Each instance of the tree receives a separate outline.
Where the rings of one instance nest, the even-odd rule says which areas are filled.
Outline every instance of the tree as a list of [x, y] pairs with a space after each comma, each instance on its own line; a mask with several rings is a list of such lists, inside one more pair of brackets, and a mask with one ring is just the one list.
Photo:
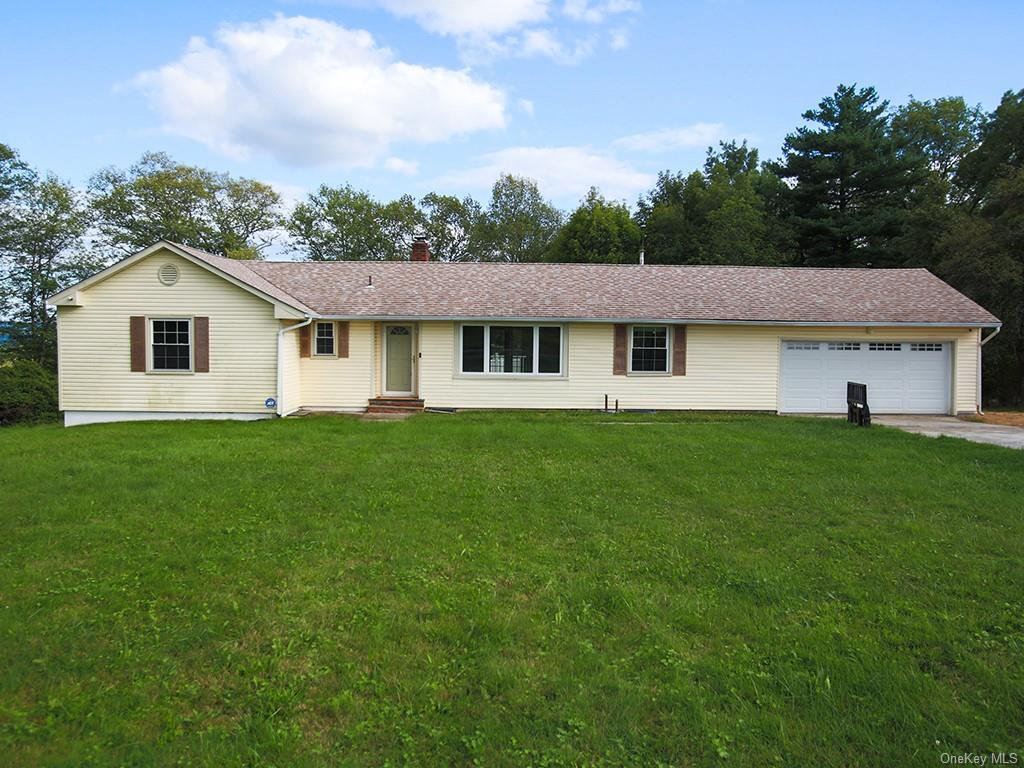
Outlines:
[[633, 263], [638, 261], [641, 244], [641, 233], [639, 225], [633, 220], [627, 207], [621, 203], [609, 202], [602, 197], [597, 189], [592, 187], [585, 198], [558, 233], [546, 257], [546, 261], [567, 262]]
[[782, 260], [788, 249], [788, 230], [780, 221], [777, 209], [783, 185], [779, 179], [760, 165], [757, 150], [747, 147], [746, 143], [721, 142], [717, 150], [709, 148], [703, 172], [695, 171], [686, 176], [664, 172], [660, 174], [656, 186], [638, 205], [637, 219], [644, 227], [645, 256], [650, 263], [773, 264]]
[[323, 185], [304, 202], [297, 205], [287, 223], [287, 228], [297, 249], [314, 261], [354, 260], [363, 261], [389, 261], [409, 259], [414, 232], [421, 226], [422, 218], [413, 198], [406, 196], [390, 203], [382, 204], [363, 191], [359, 191], [348, 185], [333, 187]]
[[420, 205], [425, 235], [430, 245], [432, 257], [440, 261], [478, 261], [480, 257], [478, 239], [482, 214], [480, 204], [470, 196], [460, 199], [454, 196], [430, 193], [421, 198]]
[[924, 179], [925, 158], [889, 129], [888, 102], [880, 101], [875, 89], [840, 85], [834, 94], [822, 100], [817, 109], [805, 112], [802, 117], [813, 125], [801, 127], [785, 138], [783, 160], [770, 168], [792, 184], [791, 198], [792, 216], [801, 264], [830, 266], [857, 266], [898, 262], [898, 250], [888, 246], [903, 232], [907, 211], [913, 201], [914, 192]]
[[985, 347], [985, 391], [987, 398], [1000, 404], [1018, 405], [1024, 403], [1024, 90], [1004, 94], [1000, 104], [983, 122], [980, 145], [961, 160], [954, 178], [959, 203], [947, 211], [937, 247], [938, 256], [936, 268], [939, 275], [998, 316], [1003, 322], [1002, 332]]
[[281, 223], [281, 199], [277, 192], [267, 184], [176, 163], [165, 153], [148, 153], [128, 169], [107, 168], [94, 175], [89, 184], [100, 244], [117, 254], [126, 255], [164, 239], [237, 258], [258, 258], [274, 240]]
[[4, 242], [0, 248], [0, 315], [13, 320], [12, 347], [4, 352], [54, 367], [56, 360], [56, 334], [54, 314], [46, 305], [46, 298], [65, 286], [83, 278], [98, 267], [78, 247], [89, 224], [88, 212], [74, 188], [51, 176], [40, 179], [33, 175], [31, 183], [8, 196], [3, 205]]
[[532, 180], [503, 173], [493, 186], [491, 200], [482, 218], [478, 231], [481, 259], [489, 261], [530, 262], [542, 261], [563, 222], [562, 212], [543, 199], [536, 183]]

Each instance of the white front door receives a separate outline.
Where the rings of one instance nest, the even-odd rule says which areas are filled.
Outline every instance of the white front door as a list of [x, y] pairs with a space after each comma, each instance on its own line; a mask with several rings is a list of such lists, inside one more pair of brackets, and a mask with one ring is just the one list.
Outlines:
[[783, 341], [780, 410], [786, 412], [829, 413], [846, 411], [846, 382], [851, 381], [867, 384], [869, 407], [873, 413], [904, 413], [945, 414], [950, 411], [950, 342], [800, 341]]
[[384, 336], [384, 359], [383, 363], [384, 373], [384, 394], [410, 396], [415, 393], [415, 327], [410, 324], [385, 324], [383, 328]]

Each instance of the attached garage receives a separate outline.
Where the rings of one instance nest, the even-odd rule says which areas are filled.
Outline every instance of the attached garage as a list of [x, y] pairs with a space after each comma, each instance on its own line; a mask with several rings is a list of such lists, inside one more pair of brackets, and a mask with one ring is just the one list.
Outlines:
[[873, 413], [945, 414], [951, 412], [951, 344], [947, 342], [921, 341], [823, 341], [783, 340], [782, 346], [781, 389], [781, 411], [795, 413], [842, 413], [846, 411], [846, 383], [853, 381], [867, 384], [869, 405]]

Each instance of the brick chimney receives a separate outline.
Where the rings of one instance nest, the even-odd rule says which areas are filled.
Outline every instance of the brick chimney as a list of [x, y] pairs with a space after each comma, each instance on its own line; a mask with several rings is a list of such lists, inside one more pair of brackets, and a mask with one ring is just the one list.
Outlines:
[[428, 262], [430, 258], [429, 244], [424, 236], [420, 235], [414, 237], [411, 254], [411, 261], [416, 262]]

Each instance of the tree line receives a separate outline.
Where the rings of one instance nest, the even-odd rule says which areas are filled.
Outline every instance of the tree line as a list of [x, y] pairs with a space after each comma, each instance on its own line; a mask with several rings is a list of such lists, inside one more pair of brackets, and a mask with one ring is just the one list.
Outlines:
[[703, 167], [688, 173], [667, 171], [631, 206], [592, 189], [568, 215], [547, 200], [533, 180], [502, 174], [486, 201], [435, 193], [383, 201], [349, 185], [323, 185], [287, 212], [279, 194], [265, 183], [177, 163], [164, 153], [147, 153], [131, 167], [101, 169], [83, 190], [27, 166], [13, 149], [0, 143], [0, 319], [11, 321], [15, 340], [3, 354], [27, 356], [52, 365], [55, 358], [54, 323], [44, 297], [115, 259], [165, 238], [236, 258], [262, 258], [275, 242], [310, 260], [399, 260], [408, 258], [414, 234], [427, 236], [434, 258], [447, 261], [637, 262], [642, 247], [647, 263], [781, 265], [816, 267], [926, 267], [1001, 317], [1004, 331], [986, 347], [985, 392], [990, 402], [1024, 404], [1024, 90], [1007, 92], [991, 113], [956, 96], [891, 105], [872, 88], [842, 85], [801, 116], [804, 122], [786, 137], [779, 157], [765, 162], [746, 142], [727, 141], [708, 149]]

